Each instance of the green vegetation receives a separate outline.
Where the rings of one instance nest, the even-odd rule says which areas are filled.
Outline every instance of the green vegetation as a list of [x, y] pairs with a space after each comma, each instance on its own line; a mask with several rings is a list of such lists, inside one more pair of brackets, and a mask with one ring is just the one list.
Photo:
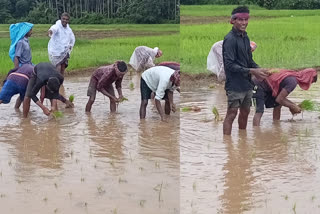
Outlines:
[[69, 101], [72, 102], [74, 101], [74, 95], [73, 94], [69, 96]]
[[[250, 40], [255, 41], [258, 47], [253, 53], [253, 57], [255, 61], [260, 67], [273, 68], [281, 68], [294, 69], [308, 67], [314, 67], [319, 65], [320, 52], [319, 51], [318, 39], [320, 32], [320, 28], [318, 24], [320, 21], [320, 15], [318, 10], [316, 15], [314, 10], [306, 11], [289, 11], [296, 15], [292, 17], [282, 17], [282, 11], [271, 11], [262, 9], [255, 6], [251, 8], [251, 14], [269, 14], [273, 13], [277, 14], [278, 18], [272, 18], [264, 19], [260, 17], [251, 17], [247, 30]], [[233, 6], [226, 6], [208, 5], [206, 6], [183, 6], [181, 10], [181, 14], [186, 14], [185, 8], [191, 11], [191, 7], [196, 12], [203, 13], [196, 10], [199, 8], [208, 8], [212, 7], [216, 9], [211, 11], [212, 14], [221, 15], [228, 15], [223, 23], [217, 23], [198, 25], [180, 25], [180, 62], [182, 66], [182, 71], [194, 74], [210, 72], [206, 70], [207, 56], [213, 44], [218, 41], [223, 40], [224, 36], [231, 30], [232, 26], [228, 21]], [[301, 16], [296, 16], [300, 13]]]
[[[180, 15], [183, 16], [225, 16], [229, 18], [231, 15], [231, 11], [239, 5], [181, 5], [181, 10]], [[281, 17], [302, 16], [319, 16], [319, 10], [268, 10], [264, 8], [254, 5], [250, 5], [249, 7], [250, 11], [250, 15], [253, 19], [257, 17]]]
[[[76, 36], [76, 43], [71, 55], [67, 72], [71, 70], [76, 70], [82, 68], [93, 67], [112, 63], [117, 60], [122, 60], [128, 62], [135, 47], [142, 45], [153, 47], [160, 47], [164, 54], [161, 58], [157, 59], [156, 63], [163, 61], [179, 61], [179, 25], [113, 25], [109, 26], [105, 25], [80, 25], [78, 26], [71, 26]], [[46, 34], [50, 25], [34, 25], [35, 34], [30, 39], [30, 43], [32, 51], [33, 63], [46, 62], [48, 61], [47, 47], [49, 39]], [[9, 58], [8, 54], [10, 43], [8, 25], [0, 25], [0, 75], [4, 76], [13, 67], [13, 63]], [[117, 38], [107, 38], [106, 33], [112, 35]], [[122, 33], [117, 34], [120, 30]]]
[[298, 105], [300, 106], [302, 110], [309, 111], [319, 111], [319, 105], [313, 101], [311, 100], [304, 100]]
[[62, 118], [64, 116], [62, 112], [60, 111], [55, 111], [51, 114], [53, 115], [55, 119]]

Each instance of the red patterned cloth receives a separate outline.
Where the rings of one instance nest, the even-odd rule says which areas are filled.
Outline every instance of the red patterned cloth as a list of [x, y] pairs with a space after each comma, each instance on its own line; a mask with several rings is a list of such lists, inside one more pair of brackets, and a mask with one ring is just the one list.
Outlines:
[[293, 70], [280, 69], [280, 72], [270, 75], [266, 80], [272, 90], [272, 96], [276, 97], [277, 96], [279, 92], [279, 88], [281, 81], [285, 79], [286, 77], [291, 76], [296, 77], [298, 83], [301, 89], [305, 90], [309, 89], [312, 83], [314, 78], [317, 74], [316, 70], [312, 68], [309, 68], [301, 70], [297, 71]]

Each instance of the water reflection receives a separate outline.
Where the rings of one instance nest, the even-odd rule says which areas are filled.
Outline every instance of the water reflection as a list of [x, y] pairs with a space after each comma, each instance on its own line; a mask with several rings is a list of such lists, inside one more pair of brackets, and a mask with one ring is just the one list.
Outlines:
[[[292, 213], [294, 206], [296, 213], [318, 213], [320, 204], [319, 195], [316, 190], [320, 187], [319, 177], [320, 173], [319, 160], [320, 150], [318, 145], [319, 131], [320, 124], [317, 112], [306, 112], [302, 115], [295, 116], [293, 121], [289, 110], [283, 107], [281, 120], [277, 122], [272, 122], [272, 109], [267, 109], [262, 119], [261, 127], [252, 127], [252, 120], [254, 112], [253, 107], [249, 116], [248, 126], [246, 131], [238, 129], [238, 124], [234, 122], [231, 136], [222, 136], [222, 122], [215, 122], [211, 109], [215, 105], [222, 116], [226, 114], [226, 97], [222, 86], [213, 90], [208, 88], [190, 89], [182, 94], [181, 106], [197, 106], [201, 107], [201, 112], [181, 112], [180, 120], [181, 126], [180, 138], [181, 146], [181, 213]], [[289, 96], [293, 102], [298, 103], [305, 99], [311, 99], [319, 103], [317, 95], [320, 90], [319, 85], [315, 83], [308, 92], [297, 89]]]

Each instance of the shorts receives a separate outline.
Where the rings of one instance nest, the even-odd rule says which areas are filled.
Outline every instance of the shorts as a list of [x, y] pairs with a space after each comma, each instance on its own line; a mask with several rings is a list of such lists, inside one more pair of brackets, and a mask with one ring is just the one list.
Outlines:
[[253, 91], [251, 90], [248, 91], [240, 92], [231, 91], [227, 91], [228, 107], [229, 108], [250, 108], [251, 106], [251, 100], [253, 93]]
[[[151, 99], [151, 95], [153, 91], [150, 89], [142, 77], [141, 78], [140, 84], [141, 100], [146, 100]], [[165, 94], [163, 98], [161, 99], [168, 99], [168, 94], [169, 90], [168, 88], [165, 92]]]
[[[87, 96], [89, 96], [91, 101], [94, 101], [96, 97], [98, 81], [95, 77], [91, 77], [87, 91]], [[107, 92], [113, 96], [115, 96], [114, 88], [113, 87], [111, 83], [109, 86], [103, 87]]]
[[0, 93], [0, 100], [2, 100], [2, 103], [7, 104], [9, 103], [12, 97], [16, 94], [20, 94], [20, 100], [23, 101], [26, 92], [26, 88], [24, 87], [19, 86], [17, 83], [11, 80], [7, 80], [2, 88], [2, 89]]
[[267, 89], [263, 88], [263, 84], [262, 86], [261, 84], [256, 86], [257, 88], [255, 92], [252, 97], [255, 103], [256, 113], [263, 113], [264, 111], [264, 107], [269, 108], [273, 108], [278, 106], [280, 105], [276, 102], [276, 98], [272, 96], [272, 91]]

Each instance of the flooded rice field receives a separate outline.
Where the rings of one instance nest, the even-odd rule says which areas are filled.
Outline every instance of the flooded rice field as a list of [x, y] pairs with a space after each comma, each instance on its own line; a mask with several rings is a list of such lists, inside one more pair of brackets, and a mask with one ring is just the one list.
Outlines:
[[[86, 92], [89, 81], [89, 76], [75, 77], [66, 78], [61, 92], [67, 96], [74, 94], [75, 109], [67, 109], [60, 103], [59, 107], [65, 116], [58, 119], [45, 116], [40, 109], [33, 102], [30, 111], [29, 118], [22, 119], [22, 109], [14, 110], [15, 95], [9, 105], [0, 104], [0, 213], [9, 214], [33, 213], [104, 214], [179, 214], [180, 195], [179, 188], [180, 165], [179, 134], [180, 130], [179, 113], [172, 114], [168, 123], [161, 122], [155, 107], [150, 104], [147, 109], [147, 117], [145, 121], [140, 122], [139, 115], [140, 99], [139, 76], [132, 77], [128, 74], [124, 78], [123, 85], [123, 94], [129, 100], [120, 104], [116, 114], [110, 114], [109, 107], [109, 100], [99, 93], [90, 113], [84, 111], [87, 100]], [[179, 103], [179, 97], [176, 92], [175, 101]], [[49, 106], [49, 101], [44, 102]]]
[[[276, 123], [272, 123], [272, 110], [268, 109], [263, 116], [261, 122], [261, 127], [253, 128], [252, 123], [254, 108], [251, 108], [247, 131], [239, 131], [237, 121], [233, 123], [232, 137], [223, 137], [222, 130], [222, 120], [216, 123], [211, 109], [215, 106], [224, 118], [226, 111], [226, 100], [225, 91], [221, 85], [214, 89], [203, 88], [193, 89], [184, 88], [180, 103], [181, 107], [190, 106], [200, 106], [201, 111], [180, 112], [180, 119], [180, 181], [181, 213], [197, 214], [220, 213], [232, 214], [239, 213], [256, 214], [287, 213], [320, 213], [320, 147], [319, 143], [320, 131], [320, 125], [319, 112], [305, 112], [294, 117], [292, 122], [291, 112], [283, 107], [281, 121]], [[313, 85], [309, 91], [303, 91], [297, 88], [290, 96], [291, 100], [298, 103], [305, 99], [310, 99], [320, 102], [319, 94], [320, 90], [319, 83]]]

